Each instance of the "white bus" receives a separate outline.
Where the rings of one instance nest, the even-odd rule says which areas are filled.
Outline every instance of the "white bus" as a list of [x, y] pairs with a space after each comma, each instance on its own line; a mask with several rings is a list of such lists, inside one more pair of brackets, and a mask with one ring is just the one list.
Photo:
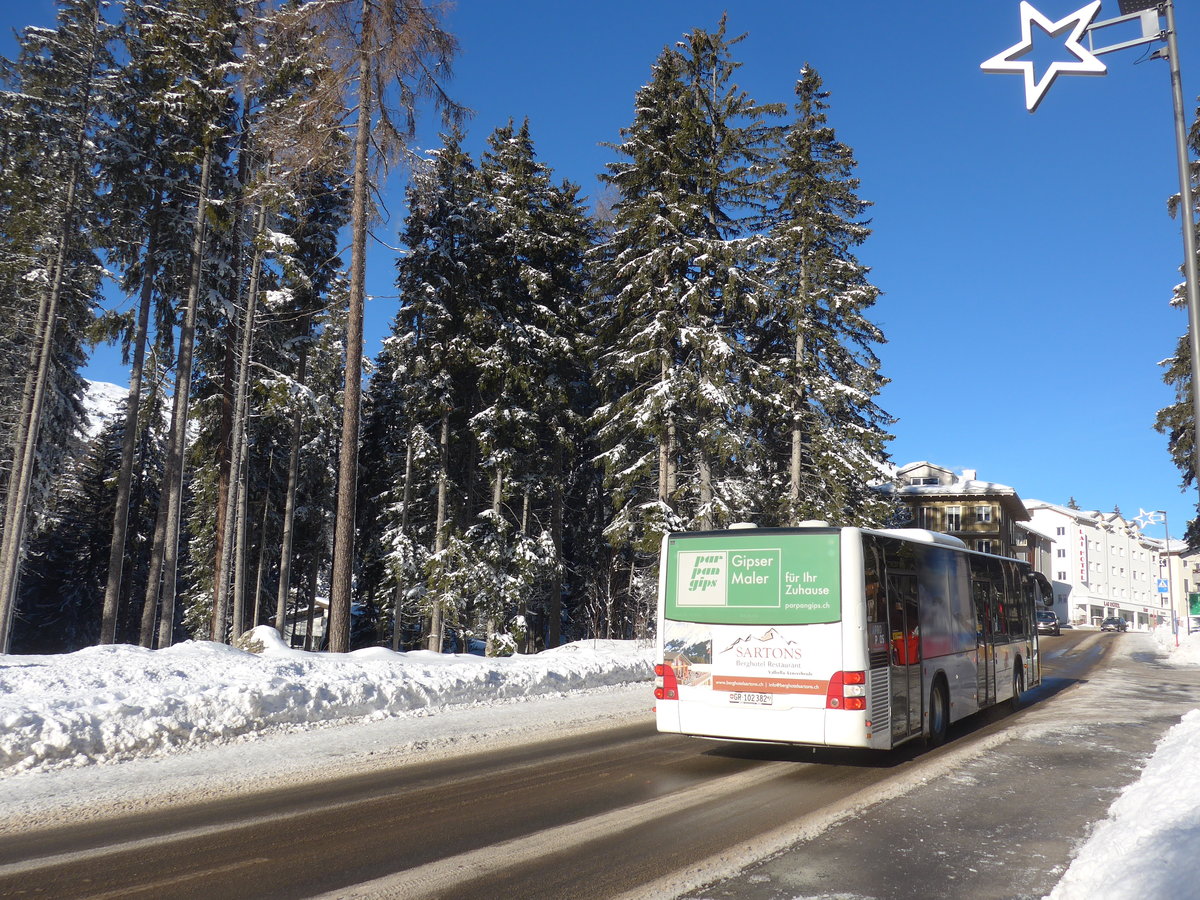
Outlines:
[[934, 746], [944, 741], [949, 724], [1002, 701], [1018, 706], [1022, 691], [1041, 682], [1034, 606], [1042, 602], [1040, 585], [1027, 563], [969, 550], [957, 538], [917, 529], [874, 530], [809, 523], [797, 528], [668, 534], [663, 540], [659, 583], [656, 712], [658, 730], [717, 739], [887, 749], [921, 736]]

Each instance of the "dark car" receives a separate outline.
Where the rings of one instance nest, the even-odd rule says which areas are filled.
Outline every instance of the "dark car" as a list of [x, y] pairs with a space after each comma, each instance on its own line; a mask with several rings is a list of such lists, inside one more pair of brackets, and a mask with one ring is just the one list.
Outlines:
[[1044, 610], [1037, 611], [1037, 630], [1039, 634], [1043, 634], [1060, 635], [1060, 623], [1054, 611]]
[[1108, 631], [1123, 632], [1127, 631], [1128, 623], [1123, 618], [1117, 617], [1107, 617], [1102, 622], [1100, 628], [1102, 632]]

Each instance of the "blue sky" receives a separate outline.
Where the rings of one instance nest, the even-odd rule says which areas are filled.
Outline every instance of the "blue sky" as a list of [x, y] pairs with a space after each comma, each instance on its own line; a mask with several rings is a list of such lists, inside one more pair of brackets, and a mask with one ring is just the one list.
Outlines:
[[[831, 93], [829, 121], [856, 154], [862, 197], [872, 203], [873, 235], [858, 254], [883, 292], [874, 316], [890, 342], [880, 352], [888, 385], [880, 404], [897, 419], [890, 451], [897, 464], [924, 459], [1014, 487], [1022, 497], [1136, 515], [1139, 509], [1167, 509], [1175, 536], [1195, 510], [1194, 491], [1182, 493], [1163, 438], [1151, 428], [1156, 411], [1173, 400], [1157, 363], [1170, 356], [1187, 326], [1185, 313], [1167, 306], [1183, 256], [1180, 224], [1167, 215], [1167, 200], [1178, 188], [1168, 67], [1139, 48], [1106, 55], [1106, 77], [1059, 77], [1036, 114], [1026, 113], [1020, 76], [983, 74], [979, 64], [1020, 40], [1019, 0], [888, 2], [881, 0], [718, 2], [703, 0], [460, 0], [448, 22], [462, 44], [451, 93], [475, 111], [467, 145], [477, 152], [494, 127], [528, 116], [540, 159], [594, 197], [597, 175], [614, 156], [606, 147], [632, 119], [633, 99], [660, 50], [694, 27], [714, 28], [729, 7], [729, 33], [748, 35], [738, 49], [740, 84], [759, 101], [788, 101], [800, 67], [812, 64]], [[391, 253], [377, 248], [369, 268], [368, 349], [376, 349], [396, 310]], [[1200, 85], [1200, 9], [1181, 1], [1177, 10], [1188, 121], [1194, 117]], [[0, 53], [11, 53], [10, 27], [53, 21], [50, 2], [0, 3]], [[381, 242], [393, 245], [403, 211], [399, 177], [388, 193], [390, 220], [376, 229]], [[1046, 18], [1057, 21], [1085, 5], [1085, 0], [1034, 0]], [[89, 377], [120, 382], [125, 376], [103, 348], [95, 356]], [[1065, 58], [1062, 44], [1037, 42], [1038, 63]], [[1115, 29], [1096, 40], [1098, 48], [1133, 35]], [[1099, 20], [1118, 16], [1117, 0], [1104, 0]], [[436, 129], [428, 129], [418, 143], [436, 145]]]

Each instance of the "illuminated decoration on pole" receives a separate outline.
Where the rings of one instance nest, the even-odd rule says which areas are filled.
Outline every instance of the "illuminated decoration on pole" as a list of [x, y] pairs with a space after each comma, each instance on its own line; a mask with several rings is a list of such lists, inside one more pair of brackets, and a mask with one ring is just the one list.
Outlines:
[[1139, 515], [1133, 519], [1143, 531], [1147, 527], [1165, 522], [1166, 516], [1166, 512], [1158, 510], [1154, 511], [1149, 511], [1139, 508]]
[[[1083, 47], [1081, 40], [1100, 8], [1102, 0], [1096, 0], [1085, 7], [1053, 23], [1026, 1], [1020, 3], [1022, 40], [1006, 50], [980, 64], [983, 71], [991, 73], [1020, 73], [1024, 76], [1027, 110], [1032, 113], [1036, 110], [1046, 93], [1060, 74], [1091, 75], [1106, 75], [1106, 67], [1093, 53]], [[1064, 47], [1075, 57], [1074, 61], [1054, 61], [1040, 78], [1036, 77], [1034, 61], [1021, 58], [1032, 52], [1034, 46], [1032, 25], [1035, 24], [1051, 37], [1058, 37], [1071, 30]]]
[[[1163, 42], [1167, 46], [1156, 50], [1147, 58], [1166, 60], [1169, 64], [1174, 120], [1184, 251], [1185, 286], [1188, 315], [1188, 347], [1192, 372], [1192, 386], [1200, 385], [1200, 267], [1195, 215], [1195, 197], [1192, 186], [1192, 162], [1190, 157], [1179, 60], [1178, 37], [1173, 0], [1118, 0], [1122, 15], [1102, 22], [1092, 22], [1101, 4], [1097, 0], [1058, 22], [1050, 23], [1027, 2], [1021, 1], [1023, 41], [980, 65], [984, 71], [1002, 73], [1020, 72], [1025, 76], [1027, 109], [1033, 112], [1058, 74], [1104, 74], [1098, 56], [1146, 44]], [[1041, 29], [1056, 38], [1071, 29], [1065, 46], [1078, 59], [1076, 63], [1054, 63], [1041, 80], [1036, 79], [1033, 62], [1019, 60], [1033, 49], [1032, 24], [1036, 21]], [[1078, 40], [1086, 34], [1090, 44], [1095, 32], [1137, 21], [1140, 26], [1142, 36], [1105, 47], [1084, 49]], [[1200, 390], [1192, 388], [1192, 471], [1200, 474]]]

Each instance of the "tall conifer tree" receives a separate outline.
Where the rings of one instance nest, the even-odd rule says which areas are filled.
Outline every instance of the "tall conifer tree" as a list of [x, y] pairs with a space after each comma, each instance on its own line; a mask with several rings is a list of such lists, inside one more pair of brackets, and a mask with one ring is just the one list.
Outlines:
[[[774, 295], [757, 330], [780, 361], [777, 385], [765, 384], [763, 394], [778, 397], [780, 406], [763, 419], [762, 449], [775, 450], [775, 460], [763, 460], [763, 484], [772, 488], [763, 501], [768, 516], [785, 525], [816, 517], [845, 524], [880, 525], [889, 512], [866, 486], [878, 474], [878, 464], [885, 459], [888, 417], [874, 402], [884, 383], [874, 348], [885, 340], [879, 327], [866, 318], [880, 292], [867, 280], [868, 270], [854, 255], [871, 231], [864, 215], [869, 205], [858, 197], [854, 155], [827, 123], [828, 96], [815, 69], [806, 66], [795, 86], [794, 115], [770, 180], [773, 202], [767, 218], [763, 258], [769, 262], [764, 273]], [[772, 509], [771, 495], [787, 498], [782, 507]]]
[[630, 542], [649, 552], [665, 529], [718, 527], [750, 514], [745, 479], [737, 464], [751, 438], [746, 411], [765, 401], [757, 392], [765, 377], [749, 342], [765, 296], [752, 254], [749, 227], [762, 199], [756, 175], [774, 131], [763, 119], [776, 110], [758, 106], [733, 84], [732, 48], [741, 38], [726, 38], [724, 19], [715, 32], [696, 31], [658, 57], [650, 83], [638, 92], [634, 121], [615, 150], [625, 159], [609, 165], [605, 179], [617, 192], [612, 238], [604, 249], [602, 283], [612, 300], [606, 351], [601, 358], [609, 398], [596, 415], [601, 437], [607, 444], [603, 457], [619, 512], [609, 529], [616, 543]]
[[5, 125], [11, 130], [2, 139], [5, 201], [0, 231], [16, 241], [13, 258], [0, 273], [0, 307], [12, 310], [11, 320], [17, 327], [16, 354], [24, 353], [26, 364], [6, 391], [13, 400], [3, 403], [11, 417], [4, 444], [11, 449], [5, 485], [5, 510], [0, 552], [0, 651], [6, 651], [26, 539], [31, 500], [40, 499], [61, 462], [61, 452], [80, 417], [82, 338], [98, 296], [101, 271], [94, 250], [97, 230], [95, 188], [87, 155], [101, 123], [99, 115], [101, 83], [111, 66], [101, 0], [62, 0], [55, 29], [26, 29], [17, 62], [4, 66], [7, 84]]

